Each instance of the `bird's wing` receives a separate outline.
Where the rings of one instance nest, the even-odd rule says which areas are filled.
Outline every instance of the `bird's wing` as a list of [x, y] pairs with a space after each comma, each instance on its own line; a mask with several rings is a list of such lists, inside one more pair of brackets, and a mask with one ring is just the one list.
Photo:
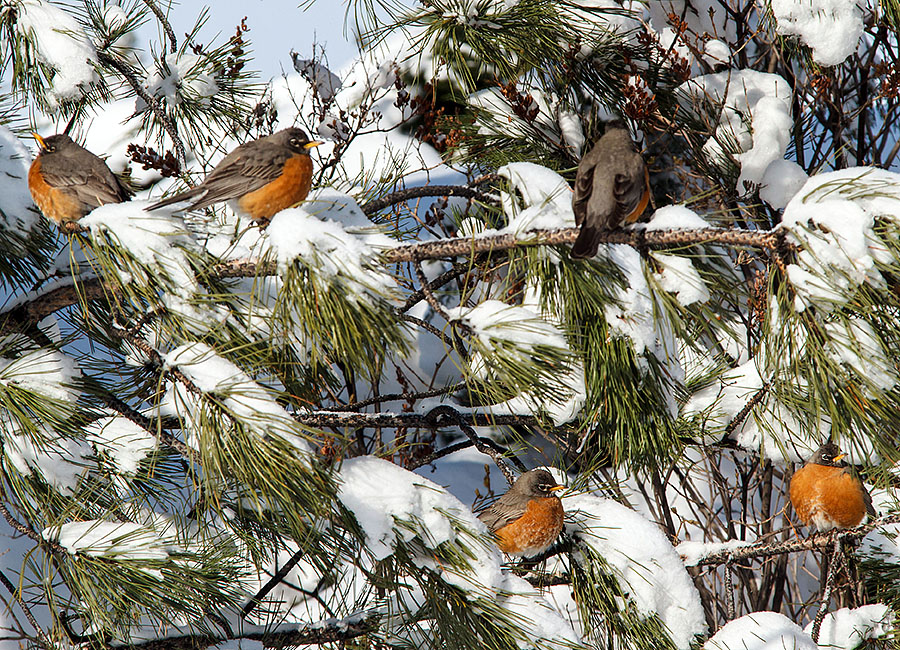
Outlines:
[[576, 226], [581, 226], [585, 219], [587, 210], [587, 204], [592, 192], [593, 186], [594, 170], [596, 166], [596, 160], [591, 151], [582, 160], [577, 169], [575, 181], [573, 200], [573, 210], [576, 222]]
[[91, 209], [110, 203], [119, 203], [129, 200], [130, 195], [121, 184], [116, 177], [100, 159], [91, 159], [88, 163], [77, 166], [63, 164], [57, 169], [49, 169], [45, 166], [41, 166], [41, 174], [45, 182], [53, 188], [64, 188], [71, 193], [81, 203]]
[[191, 206], [192, 209], [205, 207], [213, 203], [230, 200], [254, 191], [277, 179], [283, 172], [284, 163], [293, 155], [288, 151], [281, 148], [276, 149], [266, 146], [261, 141], [253, 141], [233, 151], [221, 161], [198, 187], [206, 190], [202, 197]]
[[619, 219], [625, 219], [632, 215], [644, 200], [648, 190], [647, 183], [647, 168], [640, 154], [635, 152], [634, 156], [629, 162], [624, 171], [616, 174], [613, 187], [613, 191], [616, 203], [616, 211]]
[[488, 527], [491, 532], [495, 532], [510, 523], [521, 517], [525, 512], [525, 507], [519, 503], [518, 498], [513, 498], [507, 499], [508, 494], [505, 494], [484, 511], [478, 514], [478, 518]]

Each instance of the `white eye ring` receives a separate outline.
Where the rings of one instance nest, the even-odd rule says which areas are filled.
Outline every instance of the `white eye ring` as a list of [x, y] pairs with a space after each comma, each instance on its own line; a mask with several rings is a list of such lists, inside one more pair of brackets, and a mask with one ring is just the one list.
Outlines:
[[293, 146], [299, 146], [299, 140], [296, 138], [292, 138], [290, 141], [290, 145]]

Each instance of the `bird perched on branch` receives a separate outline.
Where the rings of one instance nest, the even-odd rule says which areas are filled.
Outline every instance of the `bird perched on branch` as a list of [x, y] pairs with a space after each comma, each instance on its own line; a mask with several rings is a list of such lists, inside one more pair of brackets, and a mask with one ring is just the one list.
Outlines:
[[77, 221], [97, 207], [107, 204], [124, 202], [130, 200], [130, 194], [122, 185], [103, 160], [75, 142], [66, 134], [58, 134], [43, 138], [35, 132], [34, 136], [40, 147], [39, 153], [31, 164], [28, 175], [28, 186], [35, 203], [45, 216], [60, 225]]
[[571, 250], [572, 258], [588, 258], [596, 255], [602, 233], [638, 220], [648, 205], [650, 196], [649, 175], [646, 165], [622, 120], [609, 122], [603, 135], [594, 146], [582, 159], [577, 169], [573, 200], [573, 208], [576, 224], [582, 228]]
[[553, 493], [564, 488], [558, 485], [551, 473], [544, 469], [535, 469], [521, 474], [507, 492], [477, 516], [496, 537], [499, 548], [507, 554], [522, 556], [535, 556], [551, 547], [563, 529], [564, 511], [561, 500]]
[[837, 528], [851, 528], [859, 524], [867, 514], [876, 517], [871, 497], [863, 484], [844, 460], [845, 456], [835, 444], [827, 443], [817, 449], [808, 461], [792, 476], [789, 489], [791, 502], [798, 516], [805, 525], [811, 525], [819, 531], [825, 531]]
[[241, 145], [222, 159], [200, 184], [194, 187], [148, 206], [147, 211], [182, 202], [190, 202], [187, 209], [201, 209], [216, 203], [234, 200], [238, 210], [263, 226], [278, 212], [294, 205], [306, 198], [310, 190], [313, 171], [310, 150], [324, 142], [310, 139], [302, 129], [291, 127]]

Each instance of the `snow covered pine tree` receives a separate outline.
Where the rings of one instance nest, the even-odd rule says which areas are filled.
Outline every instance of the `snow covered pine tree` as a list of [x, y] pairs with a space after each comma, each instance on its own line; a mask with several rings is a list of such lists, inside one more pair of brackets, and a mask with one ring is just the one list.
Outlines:
[[[291, 55], [296, 73], [260, 83], [248, 55], [252, 16], [224, 41], [205, 33], [206, 10], [182, 39], [167, 19], [194, 6], [157, 0], [8, 0], [1, 5], [4, 95], [0, 141], [0, 275], [7, 300], [0, 311], [0, 578], [2, 647], [251, 648], [308, 645], [361, 648], [653, 648], [884, 647], [896, 642], [900, 596], [897, 498], [900, 414], [900, 181], [897, 168], [900, 74], [893, 51], [900, 21], [898, 0], [862, 3], [833, 0], [448, 0], [348, 2], [362, 46], [357, 59], [331, 73], [321, 52]], [[194, 186], [236, 147], [291, 126], [328, 142], [312, 150], [312, 189], [305, 201], [277, 212], [263, 229], [228, 207], [145, 210], [150, 203]], [[575, 260], [572, 187], [579, 161], [616, 117], [623, 119], [647, 163], [653, 195], [646, 222], [602, 231], [596, 256]], [[64, 233], [37, 212], [27, 187], [35, 133], [64, 133], [101, 158], [135, 196], [127, 202], [100, 202]], [[792, 469], [827, 440], [840, 445], [867, 485], [880, 518], [831, 534], [804, 530], [787, 506]], [[541, 465], [551, 472], [566, 515], [560, 538], [537, 558], [506, 557], [475, 514], [521, 472]], [[158, 27], [158, 42], [139, 26]]]

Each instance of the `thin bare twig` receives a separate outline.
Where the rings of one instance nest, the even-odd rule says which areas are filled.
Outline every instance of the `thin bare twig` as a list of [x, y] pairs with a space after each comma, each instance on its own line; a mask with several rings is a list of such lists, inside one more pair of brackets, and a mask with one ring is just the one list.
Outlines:
[[177, 40], [173, 29], [164, 12], [159, 7], [154, 0], [143, 0], [144, 4], [153, 12], [161, 24], [170, 42], [170, 53], [175, 54], [177, 51]]
[[393, 401], [406, 400], [415, 400], [452, 393], [462, 389], [466, 386], [466, 382], [463, 381], [447, 386], [419, 392], [395, 393], [375, 396], [343, 406], [340, 410], [354, 411], [370, 405]]
[[20, 607], [29, 623], [34, 629], [37, 636], [37, 641], [43, 648], [51, 649], [55, 647], [54, 645], [41, 628], [32, 613], [30, 608], [14, 585], [5, 575], [1, 570], [0, 573], [0, 582]]
[[443, 418], [448, 419], [458, 426], [463, 433], [467, 436], [478, 451], [491, 457], [506, 479], [510, 486], [515, 482], [516, 477], [507, 463], [503, 458], [501, 452], [499, 452], [491, 446], [484, 443], [481, 437], [478, 436], [470, 425], [464, 421], [463, 414], [449, 406], [443, 405], [431, 410], [429, 414], [438, 425]]
[[400, 190], [374, 200], [361, 207], [363, 213], [369, 216], [378, 212], [384, 208], [416, 198], [429, 197], [461, 197], [478, 200], [484, 203], [497, 203], [497, 198], [469, 186], [447, 185], [427, 185]]

